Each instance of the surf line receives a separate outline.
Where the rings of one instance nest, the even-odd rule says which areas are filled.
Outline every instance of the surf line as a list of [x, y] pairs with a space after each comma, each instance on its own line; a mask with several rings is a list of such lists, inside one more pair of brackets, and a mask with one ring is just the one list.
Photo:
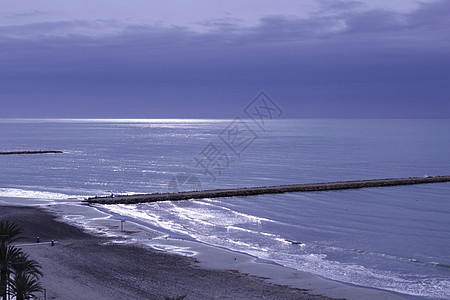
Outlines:
[[126, 195], [97, 196], [88, 198], [82, 201], [88, 204], [131, 204], [162, 201], [171, 201], [208, 198], [238, 197], [267, 194], [274, 194], [292, 192], [308, 192], [337, 190], [367, 188], [376, 187], [407, 185], [444, 182], [450, 181], [450, 176], [428, 176], [426, 177], [392, 178], [382, 179], [347, 181], [321, 183], [303, 184], [272, 186], [244, 188], [193, 191], [169, 193], [156, 193], [148, 194]]

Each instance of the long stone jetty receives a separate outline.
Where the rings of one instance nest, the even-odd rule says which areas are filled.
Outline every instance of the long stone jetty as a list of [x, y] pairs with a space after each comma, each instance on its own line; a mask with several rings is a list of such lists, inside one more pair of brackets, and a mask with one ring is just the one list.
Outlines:
[[0, 152], [0, 155], [16, 155], [33, 154], [52, 154], [63, 153], [63, 151], [57, 151], [53, 150], [47, 151], [43, 150], [40, 150], [36, 151], [16, 151], [4, 152]]
[[139, 194], [135, 195], [122, 195], [99, 197], [94, 197], [88, 198], [84, 201], [90, 204], [98, 203], [99, 204], [131, 204], [151, 202], [164, 201], [171, 200], [169, 201], [209, 198], [230, 197], [237, 197], [266, 194], [274, 194], [290, 192], [307, 192], [352, 189], [389, 186], [407, 185], [444, 182], [450, 181], [450, 176], [430, 176], [426, 177], [392, 178], [385, 179], [363, 180], [305, 184], [285, 185], [275, 186], [244, 188], [208, 190], [167, 193]]

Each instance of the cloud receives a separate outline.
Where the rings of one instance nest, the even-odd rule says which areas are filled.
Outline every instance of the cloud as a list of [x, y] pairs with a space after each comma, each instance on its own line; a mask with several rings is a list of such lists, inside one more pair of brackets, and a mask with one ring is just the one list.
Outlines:
[[[72, 68], [90, 68], [89, 64], [84, 66], [80, 63], [87, 61], [101, 63], [107, 61], [123, 68], [137, 67], [144, 62], [176, 63], [180, 68], [189, 67], [201, 61], [218, 66], [235, 62], [235, 67], [241, 63], [248, 64], [257, 64], [266, 58], [265, 64], [271, 65], [301, 62], [318, 64], [331, 57], [337, 58], [334, 62], [356, 60], [371, 64], [373, 56], [380, 60], [397, 59], [401, 56], [434, 55], [446, 55], [450, 49], [450, 42], [448, 36], [450, 5], [448, 1], [441, 1], [431, 4], [423, 4], [416, 10], [410, 13], [405, 13], [376, 9], [361, 9], [362, 3], [354, 1], [322, 1], [323, 6], [322, 10], [309, 18], [299, 18], [291, 16], [268, 16], [261, 18], [258, 25], [247, 27], [232, 19], [223, 19], [207, 23], [211, 30], [207, 32], [195, 32], [186, 27], [173, 26], [169, 27], [141, 24], [126, 24], [111, 20], [86, 21], [80, 20], [41, 23], [17, 26], [0, 26], [0, 62], [17, 70], [35, 67], [39, 68], [48, 63], [50, 69], [56, 69], [59, 64], [74, 64]], [[333, 11], [332, 15], [323, 13]]]
[[46, 14], [45, 12], [37, 10], [27, 10], [29, 11], [24, 11], [19, 13], [15, 13], [7, 15], [5, 15], [1, 18], [8, 20], [12, 20], [21, 19], [29, 17], [42, 16]]
[[444, 30], [448, 31], [448, 26], [450, 23], [450, 1], [438, 1], [434, 3], [421, 3], [419, 8], [408, 15], [408, 20], [412, 28], [427, 30], [429, 31], [433, 29]]
[[[211, 20], [204, 24], [210, 29], [205, 32], [194, 31], [187, 27], [140, 24], [128, 24], [112, 20], [87, 21], [83, 20], [38, 23], [18, 26], [0, 26], [0, 99], [35, 99], [37, 95], [48, 100], [49, 106], [62, 97], [74, 99], [81, 103], [97, 103], [100, 108], [107, 99], [123, 100], [152, 98], [157, 99], [217, 99], [214, 105], [223, 105], [224, 100], [231, 104], [230, 91], [246, 91], [252, 94], [262, 88], [276, 91], [288, 100], [299, 94], [316, 99], [318, 107], [335, 107], [333, 100], [345, 101], [362, 110], [364, 105], [355, 105], [355, 99], [374, 106], [379, 96], [387, 101], [403, 103], [410, 101], [425, 111], [419, 103], [423, 97], [432, 96], [440, 104], [449, 93], [446, 82], [450, 79], [447, 71], [450, 66], [448, 33], [450, 6], [448, 1], [440, 1], [430, 4], [421, 4], [418, 9], [407, 13], [378, 9], [370, 9], [356, 1], [322, 1], [322, 8], [308, 18], [282, 15], [264, 16], [257, 25], [244, 26], [242, 22], [231, 18]], [[220, 90], [227, 97], [215, 94]], [[312, 105], [308, 110], [315, 111]]]
[[343, 0], [339, 1], [333, 0], [321, 0], [317, 1], [322, 4], [322, 10], [317, 13], [323, 13], [324, 11], [328, 13], [332, 12], [335, 13], [343, 11], [353, 11], [359, 9], [367, 9], [367, 5], [365, 3], [358, 1], [353, 1]]
[[293, 16], [274, 15], [262, 17], [256, 26], [242, 26], [242, 21], [231, 18], [225, 18], [201, 22], [211, 30], [204, 32], [195, 32], [186, 27], [174, 26], [170, 27], [144, 24], [127, 24], [112, 20], [102, 20], [92, 21], [80, 20], [49, 22], [11, 26], [0, 26], [0, 39], [4, 44], [25, 43], [60, 47], [66, 44], [70, 47], [86, 47], [115, 45], [120, 48], [143, 48], [154, 49], [159, 47], [191, 49], [202, 49], [212, 47], [240, 48], [251, 47], [295, 47], [299, 50], [307, 50], [309, 45], [317, 45], [312, 52], [323, 46], [336, 45], [340, 47], [331, 49], [338, 52], [341, 47], [346, 51], [350, 51], [353, 42], [356, 51], [361, 51], [361, 41], [369, 45], [366, 50], [389, 50], [399, 45], [403, 51], [406, 47], [416, 48], [417, 41], [424, 40], [420, 48], [428, 47], [433, 48], [438, 42], [440, 47], [448, 47], [449, 43], [447, 38], [450, 19], [450, 2], [446, 1], [424, 4], [412, 12], [406, 13], [377, 9], [369, 9], [360, 1], [336, 1], [322, 0], [322, 9], [316, 12], [308, 18], [300, 18]]

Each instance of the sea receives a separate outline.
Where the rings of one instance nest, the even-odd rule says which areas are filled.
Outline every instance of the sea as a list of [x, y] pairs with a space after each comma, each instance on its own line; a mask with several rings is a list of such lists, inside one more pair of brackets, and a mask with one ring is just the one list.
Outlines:
[[[400, 177], [450, 175], [450, 119], [279, 119], [265, 120], [236, 118], [223, 120], [183, 119], [94, 120], [74, 119], [0, 119], [0, 151], [43, 150], [62, 150], [62, 154], [0, 155], [0, 197], [24, 198], [78, 204], [82, 199], [92, 196], [246, 187]], [[139, 204], [101, 206], [102, 210], [130, 218], [153, 227], [203, 243], [248, 254], [261, 259], [337, 281], [432, 299], [450, 299], [450, 183], [431, 184], [301, 193], [294, 193]]]

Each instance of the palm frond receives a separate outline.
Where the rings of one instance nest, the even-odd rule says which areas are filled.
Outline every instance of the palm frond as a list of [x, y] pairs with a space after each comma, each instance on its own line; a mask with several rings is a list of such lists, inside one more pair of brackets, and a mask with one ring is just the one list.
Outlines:
[[9, 246], [4, 245], [0, 245], [0, 268], [2, 269], [6, 268], [16, 259], [23, 254], [22, 249], [17, 247], [13, 245], [7, 245]]
[[20, 253], [20, 254], [16, 256], [12, 262], [11, 266], [11, 270], [14, 275], [16, 276], [20, 276], [31, 275], [36, 277], [43, 276], [43, 274], [41, 270], [42, 268], [38, 262], [34, 260], [29, 258], [29, 255], [24, 253]]
[[21, 227], [16, 224], [11, 222], [8, 220], [4, 221], [0, 221], [0, 244], [5, 245], [10, 244], [22, 238], [21, 235], [23, 231]]
[[34, 276], [30, 275], [26, 275], [24, 276], [16, 276], [9, 280], [10, 288], [11, 291], [15, 297], [23, 299], [28, 296], [34, 296], [35, 293], [44, 291], [41, 284]]

